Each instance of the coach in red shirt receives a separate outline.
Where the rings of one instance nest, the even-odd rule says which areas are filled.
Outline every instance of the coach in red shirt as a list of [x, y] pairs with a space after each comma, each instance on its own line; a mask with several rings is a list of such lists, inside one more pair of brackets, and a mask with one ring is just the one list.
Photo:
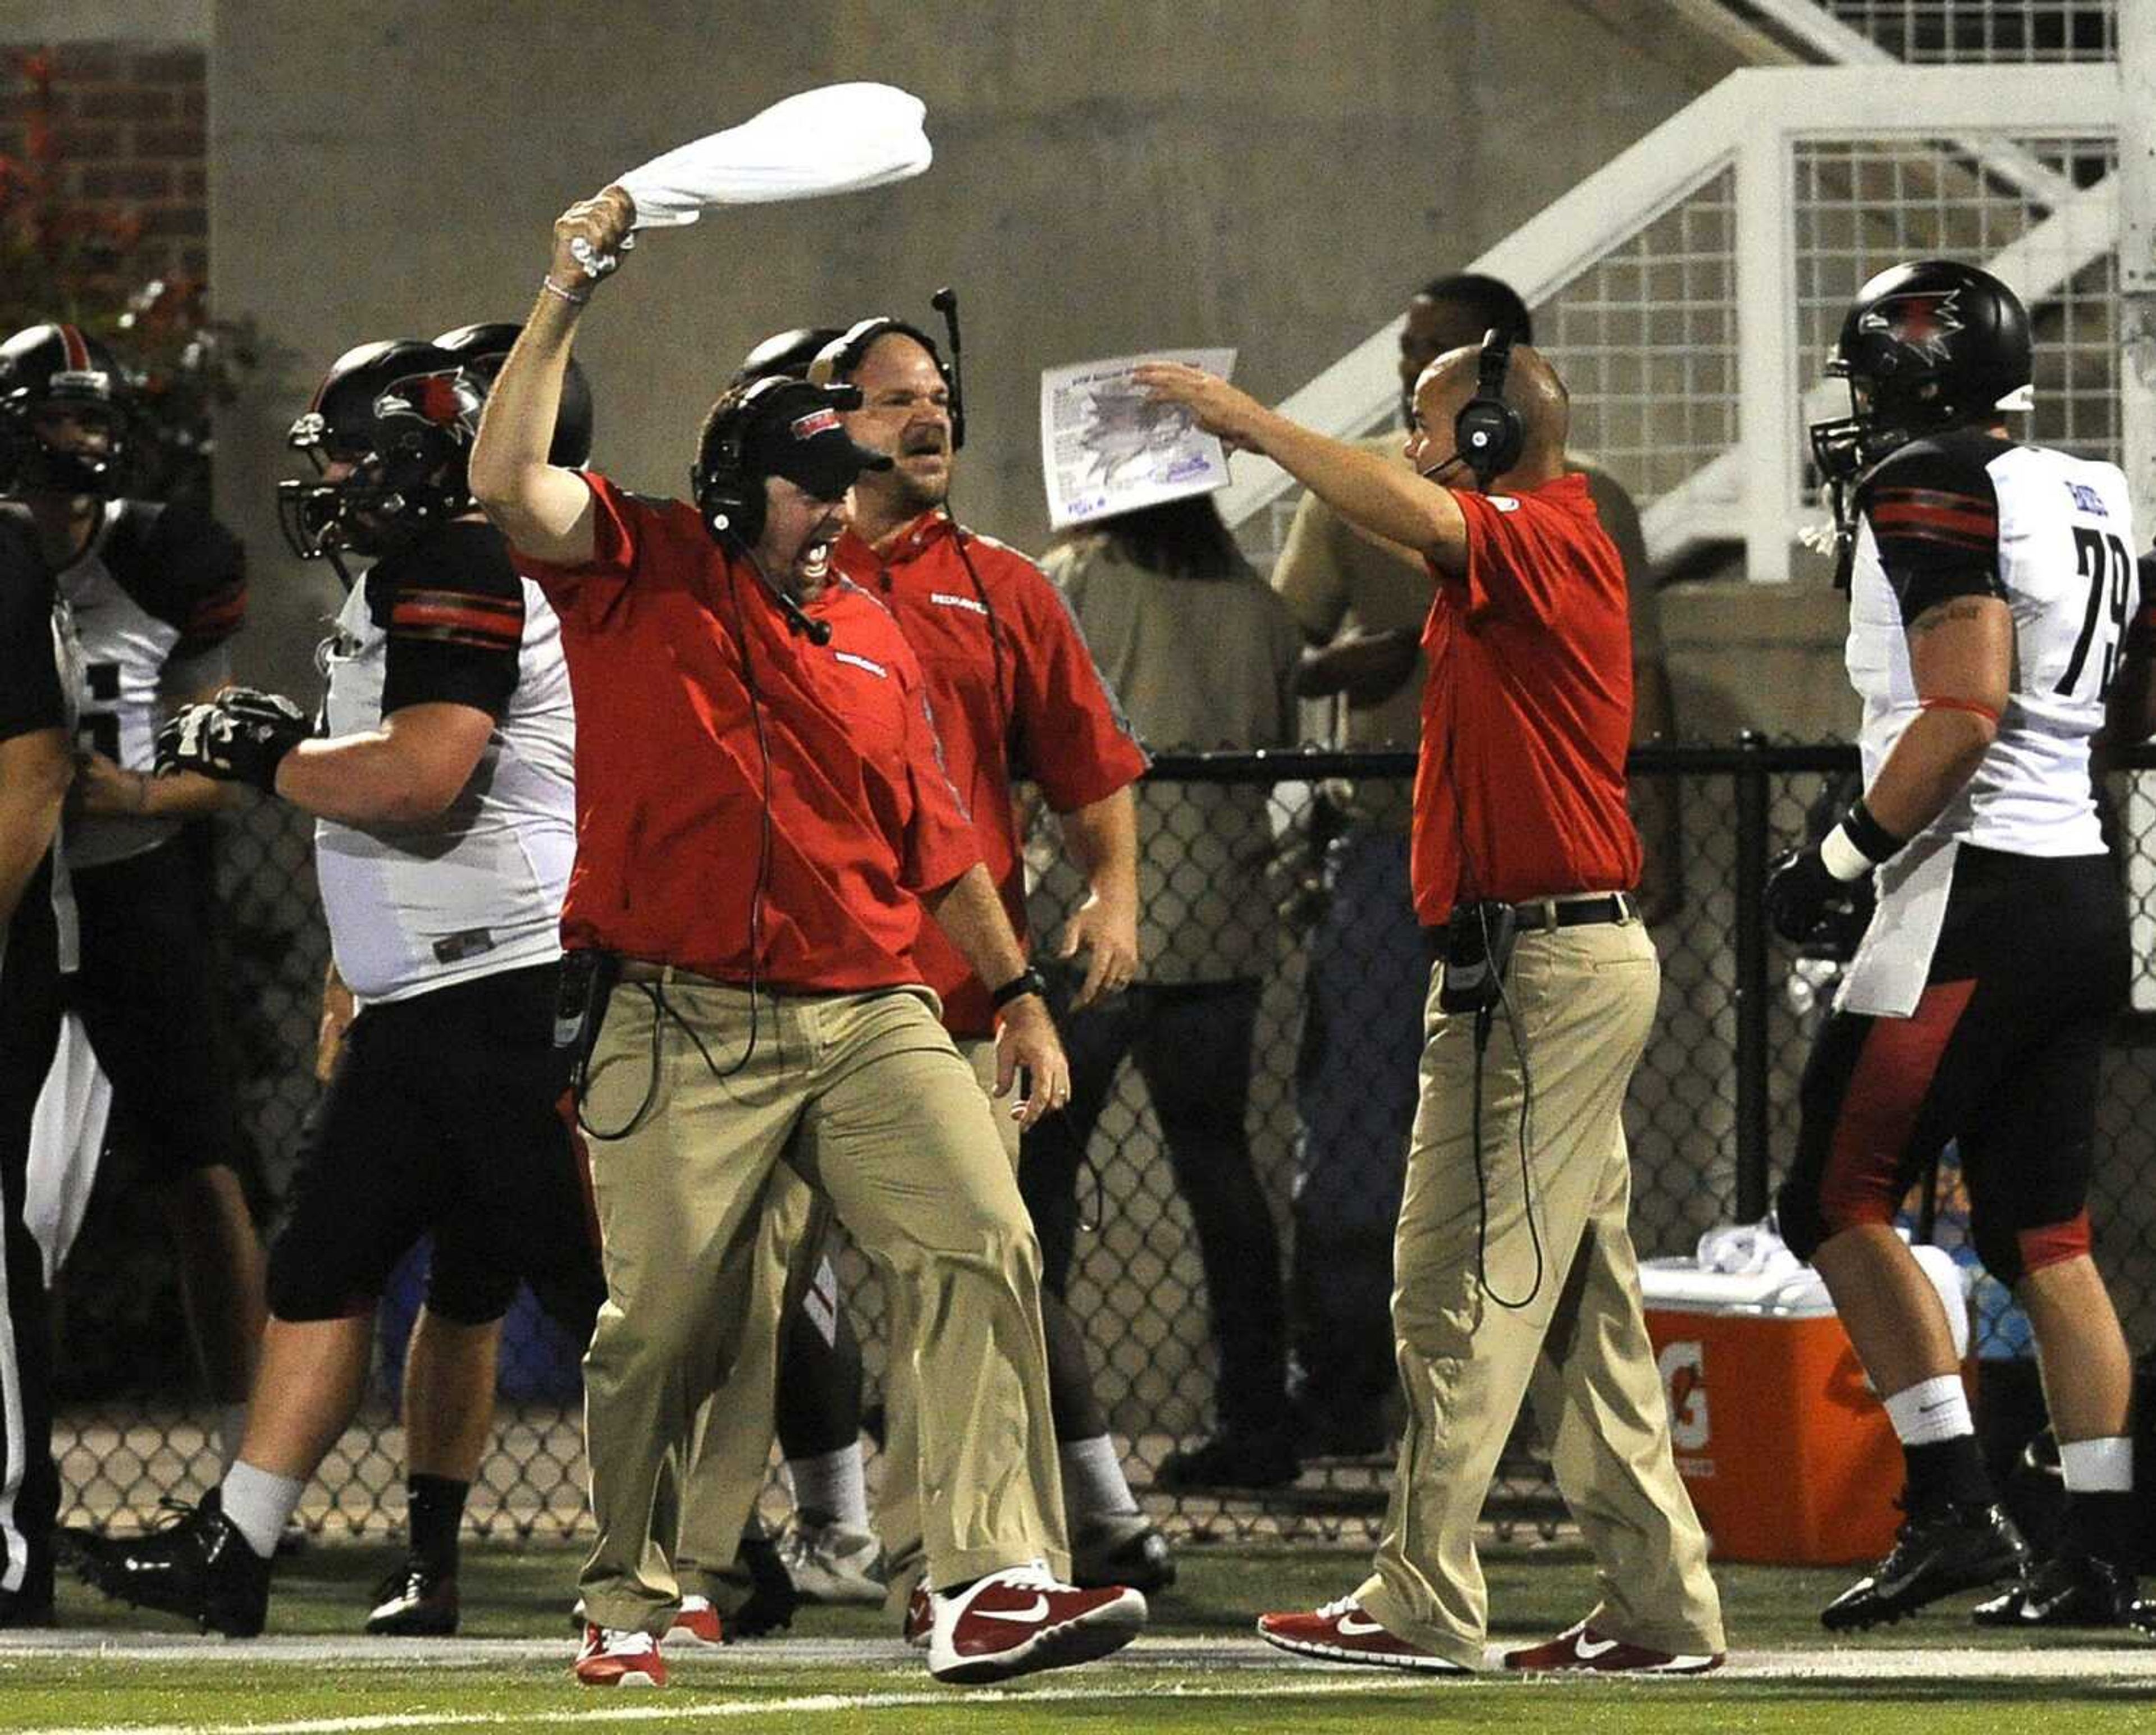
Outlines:
[[[1502, 1449], [1531, 1390], [1560, 1489], [1598, 1559], [1601, 1602], [1581, 1622], [1548, 1643], [1506, 1655], [1508, 1668], [1678, 1673], [1717, 1667], [1725, 1642], [1704, 1537], [1672, 1460], [1666, 1400], [1646, 1330], [1627, 1221], [1630, 1174], [1620, 1118], [1625, 1091], [1653, 1022], [1660, 983], [1656, 955], [1631, 897], [1641, 857], [1624, 796], [1632, 693], [1624, 572], [1581, 479], [1565, 471], [1565, 389], [1537, 352], [1491, 344], [1440, 356], [1417, 383], [1406, 470], [1290, 422], [1209, 375], [1173, 363], [1139, 370], [1141, 383], [1237, 445], [1263, 451], [1357, 525], [1420, 555], [1434, 583], [1422, 642], [1429, 665], [1412, 825], [1416, 908], [1442, 948], [1427, 1003], [1422, 1082], [1395, 1246], [1394, 1325], [1409, 1415], [1376, 1570], [1353, 1594], [1312, 1613], [1265, 1615], [1260, 1634], [1289, 1651], [1436, 1673], [1466, 1673], [1483, 1666], [1487, 1599], [1473, 1538]], [[1480, 970], [1494, 985], [1480, 1006], [1467, 1003]]]
[[839, 419], [855, 394], [775, 380], [729, 390], [707, 418], [695, 465], [696, 504], [649, 501], [546, 461], [576, 321], [600, 277], [586, 262], [619, 256], [634, 213], [628, 195], [613, 187], [557, 220], [551, 267], [531, 317], [495, 382], [470, 466], [470, 487], [556, 608], [578, 711], [578, 855], [562, 917], [570, 980], [582, 959], [617, 965], [579, 1091], [608, 1291], [585, 1362], [588, 1447], [598, 1535], [581, 1582], [589, 1622], [577, 1675], [594, 1686], [664, 1681], [656, 1643], [674, 1617], [679, 1588], [652, 1532], [664, 1465], [723, 1372], [749, 1356], [762, 1216], [782, 1162], [825, 1195], [886, 1282], [897, 1341], [916, 1379], [933, 1620], [928, 1666], [942, 1679], [985, 1681], [1105, 1654], [1133, 1636], [1146, 1611], [1136, 1592], [1070, 1588], [1053, 1514], [1060, 1501], [1038, 1303], [1039, 1253], [984, 1095], [942, 1026], [913, 956], [927, 908], [983, 979], [1004, 1024], [998, 1088], [1029, 1070], [1028, 1122], [1068, 1093], [1068, 1065], [939, 755], [916, 661], [885, 609], [850, 587], [814, 599], [852, 480], [887, 461], [852, 443]]
[[[813, 375], [856, 386], [863, 402], [846, 417], [850, 434], [894, 461], [855, 486], [849, 527], [832, 551], [835, 568], [889, 608], [921, 661], [952, 781], [973, 817], [982, 857], [1016, 932], [1025, 934], [1025, 882], [1014, 798], [1018, 783], [1030, 782], [1060, 819], [1064, 845], [1086, 879], [1089, 894], [1055, 947], [1063, 958], [1084, 953], [1086, 974], [1070, 1003], [1075, 1011], [1127, 985], [1138, 966], [1135, 783], [1147, 765], [1060, 594], [1029, 558], [957, 521], [947, 503], [961, 423], [942, 355], [924, 333], [884, 317], [859, 322], [819, 356]], [[1148, 1590], [1173, 1581], [1167, 1545], [1132, 1496], [1104, 1410], [1092, 1393], [1085, 1333], [1051, 1277], [1042, 1299], [1074, 1578], [1080, 1583], [1127, 1582]], [[927, 980], [943, 1001], [944, 1022], [986, 1086], [994, 1074], [988, 987], [940, 933], [924, 932], [918, 955]], [[906, 1446], [911, 1420], [902, 1401], [893, 1405], [892, 1453], [879, 1508], [896, 1607], [920, 1575], [920, 1521]], [[1021, 1158], [1017, 1127], [1006, 1123], [1006, 1142], [1029, 1205], [1033, 1178]]]

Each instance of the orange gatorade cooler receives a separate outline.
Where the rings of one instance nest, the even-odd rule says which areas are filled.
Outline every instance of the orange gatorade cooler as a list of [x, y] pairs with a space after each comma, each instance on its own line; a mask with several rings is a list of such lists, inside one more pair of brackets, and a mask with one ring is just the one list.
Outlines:
[[[1809, 1271], [1732, 1275], [1702, 1271], [1690, 1260], [1649, 1262], [1641, 1269], [1648, 1324], [1669, 1405], [1676, 1462], [1718, 1559], [1781, 1564], [1846, 1564], [1880, 1558], [1893, 1543], [1904, 1470], [1891, 1425], [1822, 1287]], [[1967, 1318], [1953, 1262], [1933, 1248], [1918, 1249], [1928, 1272]]]

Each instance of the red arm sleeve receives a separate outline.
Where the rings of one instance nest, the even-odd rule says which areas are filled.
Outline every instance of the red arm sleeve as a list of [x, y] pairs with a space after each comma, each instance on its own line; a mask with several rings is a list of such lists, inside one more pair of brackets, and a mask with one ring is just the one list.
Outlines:
[[521, 550], [511, 550], [517, 570], [536, 582], [557, 612], [579, 607], [588, 615], [602, 614], [620, 589], [635, 575], [642, 553], [646, 523], [654, 509], [598, 473], [586, 471], [582, 477], [593, 495], [594, 549], [591, 560], [575, 566], [557, 566], [534, 559]]
[[904, 842], [901, 881], [907, 889], [925, 897], [952, 883], [982, 859], [975, 829], [962, 801], [951, 783], [921, 677], [909, 661], [904, 666], [906, 731], [903, 748], [912, 799], [911, 811]]
[[1038, 782], [1053, 810], [1065, 813], [1091, 805], [1138, 780], [1149, 763], [1116, 699], [1097, 670], [1077, 620], [1061, 591], [1031, 562], [1010, 555], [1003, 591], [1012, 602], [1001, 622], [1013, 640], [1014, 713], [1022, 761], [1014, 773]]
[[1530, 499], [1485, 495], [1462, 490], [1454, 495], [1466, 519], [1468, 535], [1467, 582], [1471, 612], [1489, 612], [1547, 626], [1556, 617], [1566, 579], [1577, 566], [1573, 540], [1565, 535], [1558, 513]]

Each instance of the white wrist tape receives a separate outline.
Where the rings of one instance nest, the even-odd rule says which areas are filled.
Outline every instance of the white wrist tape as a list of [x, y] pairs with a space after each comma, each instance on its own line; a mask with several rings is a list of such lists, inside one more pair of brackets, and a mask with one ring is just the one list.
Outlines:
[[1820, 858], [1830, 874], [1839, 881], [1853, 882], [1870, 873], [1875, 863], [1851, 841], [1845, 825], [1838, 824], [1820, 841]]

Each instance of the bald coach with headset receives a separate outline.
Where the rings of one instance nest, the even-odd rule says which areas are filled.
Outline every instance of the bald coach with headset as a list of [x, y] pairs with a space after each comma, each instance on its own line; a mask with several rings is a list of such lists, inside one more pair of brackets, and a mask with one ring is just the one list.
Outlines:
[[1435, 944], [1420, 1084], [1395, 1251], [1394, 1338], [1409, 1410], [1388, 1519], [1372, 1575], [1353, 1593], [1313, 1612], [1265, 1615], [1260, 1635], [1291, 1652], [1434, 1674], [1466, 1674], [1483, 1665], [1487, 1599], [1473, 1540], [1491, 1481], [1522, 1401], [1532, 1394], [1562, 1492], [1597, 1558], [1601, 1602], [1580, 1623], [1545, 1644], [1507, 1653], [1507, 1668], [1691, 1674], [1718, 1667], [1726, 1645], [1703, 1534], [1677, 1473], [1627, 1224], [1630, 1177], [1620, 1108], [1656, 1009], [1659, 963], [1634, 899], [1641, 851], [1625, 806], [1624, 768], [1633, 701], [1624, 570], [1580, 477], [1566, 470], [1567, 392], [1544, 358], [1491, 332], [1481, 346], [1440, 356], [1419, 379], [1406, 453], [1413, 473], [1298, 426], [1204, 371], [1167, 362], [1138, 369], [1139, 383], [1236, 445], [1264, 452], [1354, 523], [1419, 553], [1434, 586], [1421, 642], [1429, 664], [1412, 816], [1413, 883], [1419, 917]]

